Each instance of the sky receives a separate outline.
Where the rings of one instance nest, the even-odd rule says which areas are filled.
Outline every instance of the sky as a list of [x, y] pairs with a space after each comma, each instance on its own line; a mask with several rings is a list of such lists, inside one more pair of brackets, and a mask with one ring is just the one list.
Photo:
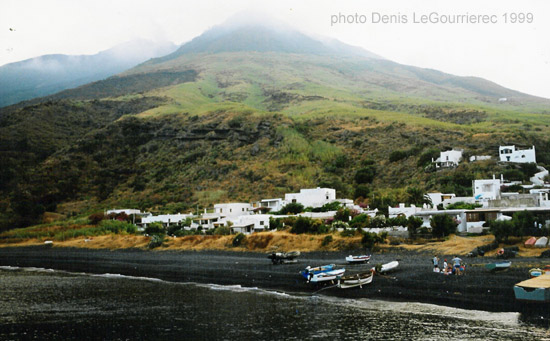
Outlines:
[[[0, 65], [46, 54], [93, 54], [130, 40], [140, 38], [159, 41], [171, 41], [177, 44], [185, 43], [210, 28], [243, 11], [265, 13], [310, 35], [329, 37], [360, 47], [399, 63], [434, 69], [457, 75], [482, 77], [509, 88], [550, 99], [550, 0], [474, 0], [382, 0], [344, 0], [340, 1], [314, 0], [281, 0], [275, 1], [253, 0], [154, 0], [107, 0], [43, 0], [39, 1], [19, 0], [1, 0], [0, 5]], [[457, 23], [441, 23], [445, 21], [463, 20]], [[473, 23], [473, 19], [487, 22]]]

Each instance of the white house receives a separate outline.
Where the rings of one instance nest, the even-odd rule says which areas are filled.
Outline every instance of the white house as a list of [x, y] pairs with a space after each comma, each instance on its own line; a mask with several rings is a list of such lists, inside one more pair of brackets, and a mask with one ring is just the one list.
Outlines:
[[336, 193], [335, 189], [325, 188], [320, 188], [319, 187], [312, 189], [301, 189], [299, 193], [289, 193], [285, 194], [285, 203], [299, 203], [306, 207], [320, 207], [325, 204], [333, 202], [336, 198]]
[[431, 159], [434, 164], [435, 162], [436, 168], [448, 168], [457, 167], [462, 158], [463, 150], [457, 149], [458, 150], [453, 149], [448, 151], [442, 152], [440, 153], [440, 157], [435, 160]]
[[500, 199], [501, 193], [501, 189], [502, 179], [496, 179], [493, 175], [493, 179], [477, 180], [473, 180], [472, 185], [474, 198], [478, 201], [484, 201], [491, 200]]
[[252, 205], [248, 203], [224, 203], [220, 204], [214, 204], [214, 213], [218, 214], [222, 217], [231, 217], [243, 215], [247, 215], [251, 214], [252, 209]]
[[285, 205], [284, 200], [281, 198], [276, 198], [272, 199], [263, 199], [259, 202], [261, 207], [266, 207], [270, 209], [270, 212], [280, 211]]
[[260, 232], [269, 229], [270, 225], [270, 219], [271, 215], [265, 214], [258, 214], [254, 215], [244, 215], [232, 218], [228, 221], [232, 222], [231, 229], [233, 233], [242, 233], [247, 234], [255, 232]]
[[124, 213], [128, 215], [146, 215], [150, 214], [146, 212], [142, 212], [138, 209], [111, 209], [113, 210], [108, 210], [104, 213], [107, 215], [112, 214], [117, 214]]
[[523, 150], [516, 149], [515, 144], [510, 146], [500, 146], [499, 149], [500, 161], [504, 162], [525, 163], [536, 163], [536, 159], [535, 146], [529, 149]]
[[191, 218], [194, 216], [191, 214], [181, 214], [170, 214], [153, 216], [153, 215], [142, 217], [141, 223], [142, 222], [142, 227], [146, 228], [148, 224], [155, 222], [159, 222], [163, 224], [163, 226], [167, 227], [173, 225], [178, 225], [185, 221], [187, 218]]
[[400, 203], [398, 207], [388, 207], [388, 214], [389, 218], [394, 218], [400, 215], [404, 215], [407, 218], [422, 210], [422, 208], [420, 207], [416, 207], [413, 203], [410, 207], [406, 207], [404, 203]]
[[444, 202], [453, 200], [456, 196], [454, 193], [445, 194], [438, 192], [434, 193], [427, 193], [427, 195], [430, 199], [432, 203], [432, 207], [436, 208], [438, 205], [444, 203]]
[[[203, 230], [206, 230], [214, 228], [219, 224], [222, 219], [221, 215], [218, 213], [206, 213], [201, 216], [202, 217], [194, 218], [191, 227], [192, 229], [196, 229], [200, 226]], [[222, 225], [225, 225], [225, 222], [223, 222]]]

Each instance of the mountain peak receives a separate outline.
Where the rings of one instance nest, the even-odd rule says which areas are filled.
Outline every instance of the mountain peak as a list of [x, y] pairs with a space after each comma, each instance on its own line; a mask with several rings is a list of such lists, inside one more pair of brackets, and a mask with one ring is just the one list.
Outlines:
[[284, 23], [266, 15], [248, 12], [241, 12], [231, 17], [221, 24], [213, 27], [191, 41], [184, 44], [174, 53], [156, 60], [157, 63], [177, 58], [182, 55], [196, 53], [210, 53], [239, 52], [246, 51], [292, 53], [302, 54], [360, 56], [368, 58], [383, 59], [383, 58], [361, 48], [348, 45], [334, 39], [313, 38]]

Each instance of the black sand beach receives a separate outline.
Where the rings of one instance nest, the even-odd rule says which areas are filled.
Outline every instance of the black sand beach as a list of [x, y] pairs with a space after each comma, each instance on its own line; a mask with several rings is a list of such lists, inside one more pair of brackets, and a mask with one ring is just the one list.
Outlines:
[[[520, 311], [522, 307], [515, 302], [513, 290], [514, 284], [528, 278], [528, 270], [534, 266], [543, 266], [545, 261], [535, 258], [524, 258], [514, 259], [512, 268], [503, 272], [491, 273], [485, 269], [484, 264], [496, 261], [492, 258], [462, 258], [468, 267], [464, 276], [448, 276], [432, 271], [431, 259], [434, 255], [400, 251], [374, 254], [369, 264], [359, 265], [347, 265], [344, 259], [350, 252], [315, 252], [303, 254], [296, 264], [272, 265], [265, 253], [250, 253], [211, 251], [189, 251], [97, 250], [69, 248], [41, 247], [0, 247], [0, 266], [9, 266], [50, 268], [75, 272], [106, 273], [158, 278], [168, 281], [210, 283], [225, 285], [237, 285], [292, 292], [314, 293], [324, 287], [315, 287], [308, 283], [297, 273], [308, 265], [315, 266], [333, 263], [346, 267], [346, 275], [368, 270], [376, 264], [399, 260], [400, 264], [397, 270], [385, 276], [376, 276], [372, 284], [364, 287], [344, 290], [333, 288], [322, 290], [319, 294], [354, 298], [365, 297], [392, 300], [424, 302], [461, 308], [491, 311]], [[438, 255], [442, 259], [450, 259], [454, 255]]]

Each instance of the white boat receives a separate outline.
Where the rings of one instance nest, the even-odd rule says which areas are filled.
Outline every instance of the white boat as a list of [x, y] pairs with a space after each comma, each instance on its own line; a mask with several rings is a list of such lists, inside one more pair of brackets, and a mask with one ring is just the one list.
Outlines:
[[548, 242], [548, 238], [546, 237], [542, 237], [538, 239], [537, 240], [534, 246], [538, 248], [545, 248], [547, 246]]
[[[378, 273], [385, 273], [393, 270], [398, 267], [399, 263], [398, 261], [393, 261], [382, 265]], [[376, 269], [374, 268], [373, 268], [374, 270]]]
[[338, 287], [342, 289], [352, 288], [358, 286], [362, 288], [362, 286], [371, 283], [373, 280], [373, 272], [371, 271], [369, 272], [361, 273], [340, 277], [338, 280]]
[[336, 279], [341, 276], [345, 273], [345, 269], [335, 269], [337, 270], [333, 270], [324, 272], [320, 272], [315, 274], [311, 274], [309, 280], [308, 278], [308, 282], [317, 283], [327, 281], [331, 281]]
[[366, 263], [370, 260], [371, 256], [372, 255], [362, 255], [356, 256], [350, 255], [345, 258], [348, 263]]

